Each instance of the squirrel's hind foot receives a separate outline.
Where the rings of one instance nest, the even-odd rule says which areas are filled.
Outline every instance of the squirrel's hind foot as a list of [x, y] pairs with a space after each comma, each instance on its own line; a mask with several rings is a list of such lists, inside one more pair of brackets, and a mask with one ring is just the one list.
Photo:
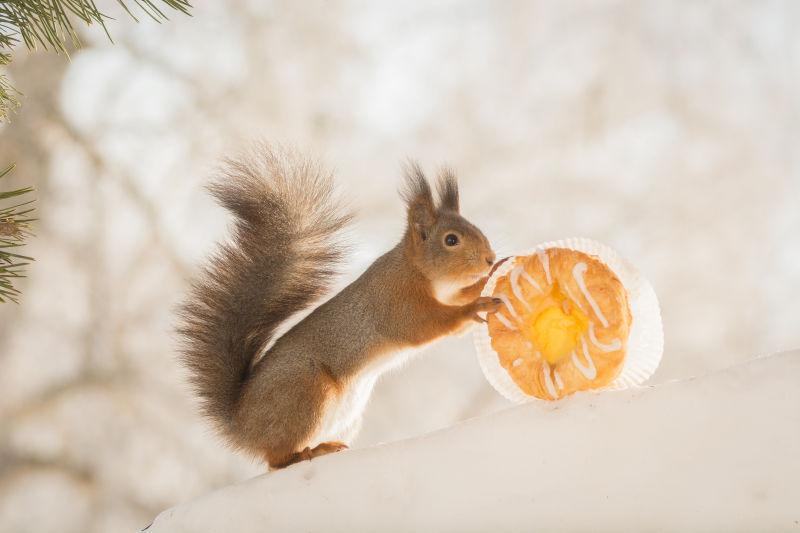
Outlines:
[[275, 470], [284, 468], [301, 461], [314, 459], [313, 458], [341, 451], [350, 448], [345, 444], [338, 441], [330, 441], [321, 443], [313, 448], [307, 447], [301, 451], [292, 453], [285, 460], [273, 462], [269, 462], [269, 466], [270, 470]]
[[343, 442], [337, 441], [330, 441], [321, 443], [312, 449], [310, 450], [311, 458], [312, 458], [337, 452], [348, 449], [348, 445], [344, 444]]

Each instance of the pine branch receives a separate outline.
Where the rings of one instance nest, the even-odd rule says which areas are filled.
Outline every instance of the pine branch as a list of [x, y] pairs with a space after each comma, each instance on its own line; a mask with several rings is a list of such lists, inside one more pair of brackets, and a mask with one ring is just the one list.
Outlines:
[[[34, 200], [30, 200], [4, 207], [0, 207], [0, 302], [12, 301], [17, 303], [18, 290], [14, 285], [18, 278], [24, 277], [24, 268], [34, 259], [11, 251], [24, 245], [25, 237], [32, 235], [30, 225], [33, 220], [29, 215], [33, 212], [32, 204]], [[33, 191], [32, 186], [0, 193], [0, 200], [7, 200], [12, 198], [21, 197]], [[0, 172], [0, 180], [14, 169], [13, 165]]]
[[[67, 46], [81, 46], [72, 20], [79, 21], [86, 25], [99, 24], [111, 40], [104, 21], [112, 19], [99, 10], [93, 0], [0, 0], [0, 68], [10, 63], [12, 48], [22, 41], [31, 51], [40, 48], [46, 50], [51, 49], [68, 56]], [[25, 237], [32, 235], [30, 227], [33, 199], [5, 207], [0, 204], [0, 303], [11, 301], [17, 302], [18, 290], [14, 285], [18, 278], [23, 277], [24, 268], [34, 259], [9, 251], [24, 246]], [[159, 23], [167, 20], [167, 16], [159, 6], [164, 6], [188, 15], [191, 5], [189, 0], [128, 0], [116, 0], [128, 15], [138, 22], [138, 19], [128, 6], [131, 1], [149, 17]], [[8, 121], [8, 115], [20, 105], [17, 98], [19, 94], [0, 70], [0, 122]], [[31, 186], [0, 193], [0, 201], [22, 196], [34, 191]], [[13, 170], [13, 165], [0, 172], [1, 179]]]

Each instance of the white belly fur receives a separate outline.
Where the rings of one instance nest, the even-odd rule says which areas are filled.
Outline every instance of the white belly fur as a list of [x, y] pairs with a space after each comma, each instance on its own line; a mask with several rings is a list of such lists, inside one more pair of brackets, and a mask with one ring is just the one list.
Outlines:
[[315, 435], [308, 445], [312, 447], [322, 442], [335, 441], [342, 441], [348, 444], [355, 437], [360, 425], [361, 418], [368, 402], [377, 379], [383, 374], [400, 366], [410, 359], [420, 349], [407, 349], [383, 355], [380, 360], [363, 369], [349, 384], [341, 395], [336, 398], [328, 405], [320, 425]]

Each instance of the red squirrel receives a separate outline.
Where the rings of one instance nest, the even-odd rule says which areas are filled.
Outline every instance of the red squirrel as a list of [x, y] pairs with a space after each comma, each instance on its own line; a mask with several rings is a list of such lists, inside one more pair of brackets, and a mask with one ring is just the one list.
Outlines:
[[221, 243], [192, 287], [181, 309], [182, 356], [205, 413], [233, 446], [265, 460], [272, 470], [346, 448], [360, 427], [361, 416], [379, 374], [403, 361], [404, 353], [483, 320], [478, 313], [496, 311], [502, 302], [480, 295], [496, 257], [484, 233], [460, 215], [458, 184], [452, 170], [439, 173], [436, 202], [429, 182], [417, 164], [408, 164], [403, 195], [408, 212], [404, 235], [396, 246], [375, 260], [363, 274], [275, 340], [274, 335], [280, 325], [324, 296], [344, 256], [339, 235], [351, 218], [332, 197], [332, 177], [317, 164], [294, 153], [263, 145], [239, 160], [227, 160], [221, 179], [208, 186], [213, 196], [233, 214], [235, 223], [230, 241]]

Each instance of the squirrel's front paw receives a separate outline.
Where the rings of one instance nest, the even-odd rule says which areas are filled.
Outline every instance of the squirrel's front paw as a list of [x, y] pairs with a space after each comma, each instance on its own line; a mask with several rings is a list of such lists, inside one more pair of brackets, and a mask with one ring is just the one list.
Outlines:
[[470, 304], [473, 319], [479, 322], [486, 322], [485, 319], [478, 315], [478, 313], [493, 313], [499, 310], [499, 309], [502, 304], [502, 299], [491, 297], [480, 297]]

